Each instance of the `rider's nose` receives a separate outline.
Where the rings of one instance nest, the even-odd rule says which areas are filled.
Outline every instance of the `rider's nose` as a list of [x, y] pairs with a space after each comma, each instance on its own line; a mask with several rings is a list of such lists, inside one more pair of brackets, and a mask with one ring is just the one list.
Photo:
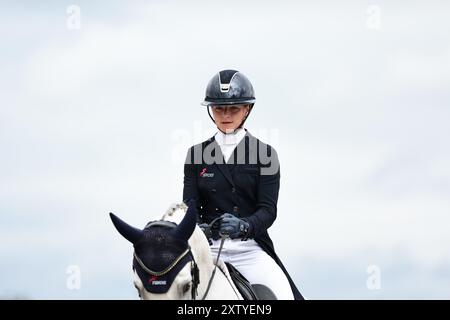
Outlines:
[[226, 111], [225, 113], [224, 111], [223, 118], [228, 119], [231, 117], [231, 113], [228, 111]]

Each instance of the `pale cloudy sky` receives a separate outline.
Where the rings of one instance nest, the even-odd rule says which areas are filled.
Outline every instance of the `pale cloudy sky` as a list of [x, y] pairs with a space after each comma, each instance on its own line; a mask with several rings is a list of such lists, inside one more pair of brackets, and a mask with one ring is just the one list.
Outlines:
[[[443, 1], [322, 1], [287, 2], [237, 1], [135, 1], [131, 4], [118, 1], [30, 2], [0, 1], [0, 297], [55, 298], [71, 299], [84, 298], [137, 298], [131, 280], [131, 246], [115, 232], [106, 213], [112, 211], [139, 227], [163, 213], [170, 204], [181, 200], [184, 153], [188, 147], [213, 135], [215, 131], [201, 103], [208, 80], [220, 69], [236, 68], [249, 76], [256, 90], [257, 103], [246, 128], [279, 151], [282, 178], [278, 219], [270, 231], [278, 251], [304, 295], [311, 299], [450, 298], [450, 151], [448, 142], [450, 111], [450, 3]], [[79, 266], [81, 273], [81, 289], [67, 289], [68, 266]], [[367, 285], [371, 265], [379, 269], [381, 289], [371, 290]], [[70, 6], [80, 9], [80, 21]]]

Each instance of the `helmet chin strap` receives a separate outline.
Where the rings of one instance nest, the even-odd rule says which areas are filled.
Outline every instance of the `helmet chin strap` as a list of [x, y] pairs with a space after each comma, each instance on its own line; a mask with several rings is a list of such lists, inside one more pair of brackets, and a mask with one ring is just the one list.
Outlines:
[[247, 114], [242, 121], [238, 127], [231, 132], [225, 132], [218, 127], [214, 119], [211, 115], [210, 112], [210, 108], [209, 106], [207, 107], [208, 113], [209, 116], [216, 126], [218, 130], [224, 134], [235, 134], [238, 129], [242, 128], [249, 115], [252, 110], [254, 104], [250, 104], [249, 106], [249, 110]]

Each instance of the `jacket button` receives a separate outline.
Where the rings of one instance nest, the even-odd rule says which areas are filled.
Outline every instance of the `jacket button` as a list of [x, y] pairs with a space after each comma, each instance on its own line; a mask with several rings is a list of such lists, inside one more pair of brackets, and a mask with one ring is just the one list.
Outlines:
[[215, 193], [216, 191], [216, 189], [211, 189], [211, 192]]
[[236, 205], [235, 207], [234, 205], [233, 210], [236, 214], [237, 213], [239, 209]]
[[232, 193], [235, 193], [236, 191], [236, 189], [234, 187], [231, 189]]

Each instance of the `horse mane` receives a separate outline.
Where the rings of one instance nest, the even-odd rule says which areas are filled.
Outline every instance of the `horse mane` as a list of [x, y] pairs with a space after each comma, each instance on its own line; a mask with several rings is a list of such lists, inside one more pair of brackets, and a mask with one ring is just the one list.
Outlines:
[[[197, 226], [194, 231], [188, 242], [192, 249], [192, 252], [197, 262], [212, 265], [212, 259], [208, 241], [199, 227]], [[163, 216], [162, 220], [174, 222], [178, 224], [183, 218], [186, 212], [188, 207], [182, 202], [180, 203], [175, 203], [171, 204]]]
[[[184, 216], [185, 212], [186, 214], [187, 206], [182, 202], [180, 203], [172, 203], [163, 215], [162, 220], [174, 222], [178, 224]], [[184, 214], [180, 215], [178, 215], [182, 213]]]

